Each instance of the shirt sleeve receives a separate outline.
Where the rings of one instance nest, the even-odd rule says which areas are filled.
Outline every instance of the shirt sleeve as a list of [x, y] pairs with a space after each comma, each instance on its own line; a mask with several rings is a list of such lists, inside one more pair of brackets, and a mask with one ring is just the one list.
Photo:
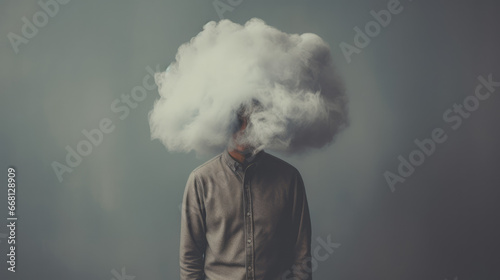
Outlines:
[[294, 188], [295, 192], [293, 196], [293, 204], [292, 211], [293, 215], [292, 220], [292, 226], [294, 234], [294, 252], [293, 265], [290, 271], [291, 273], [287, 279], [291, 279], [312, 280], [311, 247], [311, 225], [309, 209], [305, 189], [303, 180], [299, 172], [296, 171]]
[[204, 272], [204, 255], [206, 247], [206, 236], [205, 211], [202, 196], [201, 187], [197, 180], [194, 171], [189, 176], [184, 192], [181, 210], [181, 223], [180, 246], [180, 280], [201, 280], [205, 279]]

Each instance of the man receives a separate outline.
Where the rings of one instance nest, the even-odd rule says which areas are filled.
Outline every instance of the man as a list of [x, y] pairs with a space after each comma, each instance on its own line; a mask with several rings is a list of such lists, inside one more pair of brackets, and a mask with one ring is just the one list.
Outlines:
[[188, 178], [183, 198], [181, 225], [180, 256], [180, 274], [182, 280], [241, 280], [246, 279], [267, 280], [290, 279], [312, 279], [311, 260], [311, 226], [308, 205], [303, 181], [298, 170], [289, 164], [261, 150], [257, 152], [254, 147], [243, 144], [240, 140], [247, 127], [248, 114], [241, 110], [238, 115], [240, 123], [239, 130], [233, 134], [232, 144], [222, 153], [193, 170]]

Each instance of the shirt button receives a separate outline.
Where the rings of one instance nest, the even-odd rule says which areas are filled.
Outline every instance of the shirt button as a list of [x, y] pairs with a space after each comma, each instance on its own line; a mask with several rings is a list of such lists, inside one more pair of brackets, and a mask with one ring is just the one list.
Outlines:
[[247, 216], [250, 216], [252, 214], [249, 212], [247, 212]]
[[250, 238], [246, 241], [249, 243], [251, 243], [251, 239]]
[[248, 269], [249, 271], [253, 269], [252, 268], [251, 266], [248, 266]]

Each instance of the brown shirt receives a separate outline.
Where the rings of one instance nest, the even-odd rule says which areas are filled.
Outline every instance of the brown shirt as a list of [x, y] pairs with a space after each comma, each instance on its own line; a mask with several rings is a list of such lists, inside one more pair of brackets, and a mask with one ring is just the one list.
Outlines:
[[188, 179], [183, 198], [181, 225], [180, 256], [180, 270], [181, 280], [232, 280], [255, 279], [259, 280], [302, 279], [311, 280], [311, 223], [306, 195], [302, 178], [298, 170], [282, 160], [263, 151], [241, 164], [231, 157], [227, 150], [192, 171]]

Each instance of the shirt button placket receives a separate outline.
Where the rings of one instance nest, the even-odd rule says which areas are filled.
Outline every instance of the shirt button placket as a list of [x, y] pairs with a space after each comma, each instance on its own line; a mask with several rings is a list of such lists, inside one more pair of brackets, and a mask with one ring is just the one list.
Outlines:
[[245, 171], [244, 178], [244, 199], [246, 211], [247, 211], [245, 221], [245, 228], [247, 239], [246, 253], [247, 265], [247, 279], [253, 279], [254, 272], [253, 265], [253, 257], [252, 234], [252, 225], [251, 204], [251, 196], [249, 178], [247, 177], [248, 173], [247, 174], [248, 166]]
[[[252, 279], [252, 262], [253, 258], [251, 242], [251, 216], [247, 215], [246, 223], [247, 241], [247, 272], [248, 279]], [[246, 203], [247, 205], [248, 213], [250, 213], [251, 204], [250, 203], [250, 192], [248, 184], [248, 180], [245, 184]]]

